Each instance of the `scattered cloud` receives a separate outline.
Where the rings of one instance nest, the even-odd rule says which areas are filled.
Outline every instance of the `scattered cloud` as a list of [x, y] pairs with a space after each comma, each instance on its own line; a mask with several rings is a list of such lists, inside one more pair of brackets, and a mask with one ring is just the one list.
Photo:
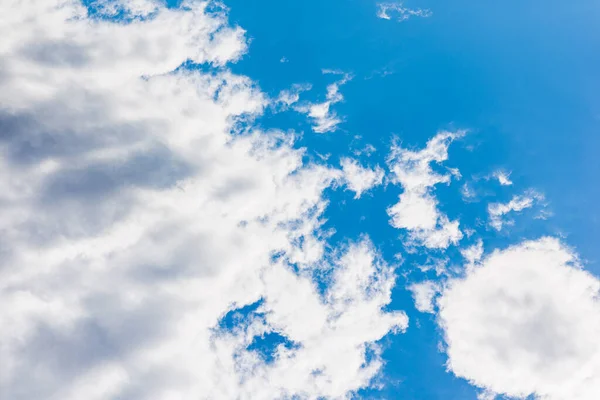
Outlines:
[[374, 187], [382, 184], [384, 176], [384, 172], [381, 167], [377, 166], [374, 169], [366, 168], [360, 165], [358, 161], [350, 158], [341, 158], [341, 165], [343, 173], [343, 179], [349, 190], [355, 192], [355, 199], [360, 198], [363, 193]]
[[433, 270], [437, 276], [442, 276], [446, 275], [449, 259], [445, 257], [441, 258], [433, 258], [429, 257], [425, 263], [421, 263], [417, 264], [418, 269], [423, 272], [427, 272]]
[[419, 9], [421, 8], [412, 9], [404, 6], [402, 2], [392, 3], [394, 2], [378, 3], [377, 6], [377, 17], [383, 19], [390, 20], [393, 18], [398, 21], [402, 22], [407, 20], [412, 17], [421, 17], [426, 18], [431, 16], [434, 14], [428, 9]]
[[510, 186], [514, 184], [510, 179], [511, 173], [504, 170], [497, 170], [493, 172], [485, 175], [480, 174], [472, 175], [468, 181], [464, 183], [461, 189], [462, 200], [468, 203], [479, 202], [482, 198], [495, 196], [496, 194], [492, 187], [481, 184], [493, 180], [499, 182], [501, 186]]
[[493, 252], [479, 267], [468, 272], [464, 278], [452, 280], [438, 300], [440, 324], [444, 330], [447, 345], [448, 369], [458, 376], [487, 391], [489, 398], [495, 393], [517, 398], [532, 396], [553, 400], [565, 399], [584, 400], [595, 398], [600, 391], [600, 343], [598, 339], [600, 332], [600, 280], [579, 267], [575, 254], [555, 238], [543, 238]]
[[509, 186], [513, 184], [513, 183], [510, 179], [510, 173], [500, 170], [497, 171], [493, 173], [494, 178], [496, 178], [502, 186]]
[[466, 182], [462, 185], [461, 189], [461, 193], [462, 197], [465, 202], [473, 202], [477, 200], [477, 194], [470, 183]]
[[[334, 132], [342, 120], [331, 107], [344, 100], [339, 88], [352, 78], [341, 71], [323, 70], [341, 77], [328, 86], [324, 102], [300, 104], [300, 94], [311, 85], [295, 85], [270, 100], [250, 78], [232, 73], [228, 66], [248, 51], [244, 30], [229, 25], [225, 12], [200, 1], [184, 1], [182, 8], [168, 8], [159, 0], [99, 0], [91, 10], [72, 0], [27, 0], [0, 3], [2, 41], [0, 48], [0, 179], [0, 327], [0, 358], [0, 392], [12, 399], [138, 399], [209, 398], [213, 399], [346, 398], [374, 383], [384, 362], [378, 342], [388, 334], [405, 332], [409, 322], [405, 313], [391, 307], [396, 274], [366, 235], [336, 247], [326, 246], [323, 215], [328, 203], [323, 193], [341, 182], [358, 197], [384, 181], [384, 171], [351, 158], [340, 158], [341, 170], [311, 160], [296, 146], [294, 134], [256, 128], [252, 123], [268, 107], [292, 108], [308, 115], [316, 133]], [[459, 251], [467, 263], [461, 278], [449, 279], [447, 255], [419, 268], [424, 272], [433, 268], [442, 281], [422, 281], [408, 286], [419, 312], [436, 313], [445, 336], [448, 370], [483, 390], [479, 398], [536, 396], [547, 399], [593, 399], [600, 390], [600, 281], [579, 266], [576, 255], [556, 239], [542, 238], [484, 255], [482, 240]], [[463, 239], [459, 224], [440, 211], [434, 188], [460, 178], [459, 169], [432, 167], [447, 160], [449, 143], [465, 134], [461, 132], [440, 132], [418, 151], [393, 145], [388, 161], [391, 183], [402, 187], [398, 202], [387, 209], [391, 226], [407, 231], [408, 244], [443, 250]], [[498, 230], [510, 222], [505, 216], [531, 207], [544, 197], [532, 191], [504, 203], [489, 204], [490, 225]], [[377, 17], [404, 21], [412, 16], [429, 17], [431, 11], [405, 8], [401, 3], [380, 3]], [[252, 344], [270, 333], [282, 339], [267, 361]], [[232, 328], [222, 325], [227, 315], [255, 307]], [[504, 186], [512, 184], [509, 173], [499, 171], [493, 176]], [[357, 154], [371, 155], [376, 149], [369, 144]], [[207, 68], [186, 68], [190, 60]]]
[[372, 79], [377, 77], [380, 78], [384, 78], [397, 72], [397, 68], [394, 62], [389, 64], [383, 67], [373, 70], [371, 73], [364, 77], [365, 81], [366, 80]]
[[475, 234], [477, 232], [473, 229], [468, 227], [464, 227], [463, 230], [464, 234], [469, 238]]
[[342, 101], [343, 97], [339, 90], [340, 86], [352, 79], [352, 76], [337, 70], [329, 70], [325, 69], [322, 73], [326, 74], [343, 75], [341, 79], [329, 85], [327, 88], [326, 101], [318, 103], [308, 103], [297, 105], [294, 110], [308, 115], [313, 124], [313, 131], [319, 133], [334, 132], [343, 119], [337, 115], [336, 112], [331, 110], [331, 106]]
[[[326, 250], [320, 229], [327, 202], [322, 193], [340, 177], [340, 170], [304, 161], [304, 150], [294, 148], [294, 135], [254, 128], [251, 123], [271, 103], [254, 82], [227, 69], [248, 49], [243, 29], [230, 27], [223, 12], [209, 12], [206, 2], [185, 1], [183, 8], [168, 9], [160, 2], [103, 2], [106, 15], [91, 14], [77, 1], [31, 0], [0, 2], [0, 30], [5, 38], [0, 47], [0, 125], [7, 134], [0, 136], [0, 243], [0, 325], [11, 329], [0, 329], [0, 392], [10, 399], [99, 399], [128, 398], [162, 400], [177, 398], [252, 399], [302, 396], [341, 398], [369, 384], [382, 365], [375, 342], [390, 332], [402, 332], [409, 322], [403, 312], [386, 310], [395, 278], [392, 266], [386, 265], [366, 237], [341, 249]], [[262, 301], [263, 316], [233, 330], [220, 331], [219, 323], [227, 312]], [[267, 363], [248, 344], [267, 332], [275, 332], [296, 345], [276, 348], [274, 361]], [[329, 270], [331, 279], [324, 291], [310, 278], [318, 270]], [[130, 19], [120, 23], [107, 17], [120, 8], [128, 10]], [[330, 89], [329, 102], [340, 101], [336, 86]], [[208, 68], [185, 68], [188, 60]]]
[[415, 306], [418, 311], [426, 313], [435, 313], [435, 308], [434, 299], [441, 289], [438, 283], [431, 281], [426, 281], [412, 284], [407, 288], [412, 292], [415, 303]]
[[312, 85], [308, 84], [294, 84], [290, 89], [286, 90], [282, 90], [278, 96], [274, 101], [276, 107], [278, 106], [284, 109], [287, 109], [291, 106], [296, 103], [300, 100], [300, 95], [302, 92], [311, 90]]
[[450, 183], [451, 175], [441, 175], [433, 171], [431, 163], [440, 163], [448, 159], [448, 146], [455, 139], [463, 136], [464, 132], [460, 131], [453, 133], [443, 131], [428, 141], [426, 148], [420, 151], [413, 151], [402, 148], [396, 145], [393, 146], [388, 162], [391, 173], [391, 181], [402, 186], [403, 190], [398, 203], [388, 208], [387, 212], [391, 219], [390, 224], [396, 228], [408, 230], [411, 238], [418, 244], [431, 248], [446, 248], [451, 244], [456, 244], [463, 236], [460, 230], [458, 221], [450, 221], [447, 216], [441, 213], [437, 207], [437, 201], [432, 192], [432, 188], [439, 183]]
[[466, 248], [460, 250], [460, 253], [467, 263], [466, 266], [467, 269], [471, 269], [482, 259], [484, 251], [483, 246], [483, 242], [480, 238], [476, 243]]
[[357, 149], [352, 152], [356, 156], [360, 156], [364, 154], [367, 157], [369, 157], [376, 152], [377, 149], [371, 144], [367, 144], [361, 149]]
[[456, 180], [460, 180], [462, 179], [462, 175], [459, 170], [458, 168], [452, 168], [448, 167], [446, 168]]
[[490, 225], [499, 232], [505, 224], [511, 224], [512, 220], [507, 220], [503, 217], [510, 212], [519, 212], [525, 209], [533, 207], [535, 203], [544, 199], [544, 196], [534, 191], [530, 191], [523, 195], [516, 195], [507, 203], [492, 203], [488, 205], [488, 212], [490, 219]]

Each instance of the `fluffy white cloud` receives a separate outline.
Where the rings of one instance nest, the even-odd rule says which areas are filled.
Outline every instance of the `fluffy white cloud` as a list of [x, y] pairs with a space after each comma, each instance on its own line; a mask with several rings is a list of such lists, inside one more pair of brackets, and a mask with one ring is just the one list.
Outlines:
[[446, 248], [451, 244], [456, 244], [462, 237], [458, 221], [451, 221], [437, 209], [437, 201], [431, 190], [438, 183], [450, 183], [451, 175], [447, 174], [441, 175], [431, 169], [431, 162], [440, 163], [448, 158], [448, 147], [451, 141], [463, 135], [463, 132], [442, 132], [428, 141], [426, 148], [419, 151], [412, 151], [397, 146], [393, 146], [388, 162], [392, 176], [390, 181], [401, 185], [404, 191], [399, 198], [399, 202], [392, 206], [387, 210], [391, 220], [391, 225], [400, 229], [407, 229], [415, 242], [430, 248]]
[[577, 266], [577, 257], [556, 239], [543, 238], [536, 241], [525, 242], [493, 253], [483, 261], [481, 266], [470, 271], [464, 278], [451, 281], [438, 301], [440, 325], [444, 328], [447, 345], [448, 369], [479, 387], [490, 392], [521, 398], [531, 395], [550, 400], [591, 400], [597, 398], [600, 388], [600, 280]]
[[352, 77], [348, 74], [335, 70], [323, 70], [324, 74], [342, 75], [341, 79], [329, 85], [327, 88], [326, 100], [319, 103], [308, 103], [299, 105], [295, 107], [296, 111], [307, 114], [313, 124], [313, 130], [318, 133], [323, 133], [335, 131], [342, 120], [335, 111], [330, 110], [332, 105], [342, 101], [343, 97], [339, 90], [340, 86], [348, 82]]
[[425, 282], [415, 283], [408, 286], [408, 289], [412, 292], [415, 303], [416, 309], [421, 312], [433, 313], [435, 312], [434, 308], [435, 306], [434, 302], [436, 295], [440, 292], [440, 287], [438, 283], [431, 281], [423, 281]]
[[516, 195], [507, 203], [493, 203], [488, 205], [488, 212], [490, 219], [490, 225], [497, 230], [501, 230], [504, 224], [511, 224], [513, 221], [503, 219], [505, 215], [511, 212], [518, 212], [533, 207], [536, 201], [542, 201], [544, 197], [540, 194], [532, 191], [524, 195]]
[[[341, 173], [320, 165], [302, 163], [303, 150], [293, 148], [293, 137], [279, 132], [260, 132], [248, 125], [269, 103], [249, 78], [232, 74], [225, 66], [247, 50], [242, 29], [229, 27], [223, 12], [208, 12], [206, 2], [185, 2], [182, 9], [166, 9], [161, 2], [145, 1], [127, 2], [107, 1], [97, 11], [110, 15], [121, 8], [132, 18], [124, 24], [89, 17], [80, 2], [72, 0], [8, 0], [0, 3], [0, 33], [0, 153], [0, 253], [0, 392], [9, 399], [94, 399], [269, 398], [276, 393], [312, 398], [327, 396], [339, 397], [368, 384], [382, 363], [377, 353], [366, 363], [366, 353], [375, 349], [373, 342], [408, 324], [403, 312], [384, 312], [394, 280], [392, 268], [381, 261], [366, 239], [324, 259], [324, 245], [319, 231], [324, 191]], [[245, 347], [253, 337], [273, 330], [293, 340], [299, 347], [278, 352], [278, 361], [270, 366]], [[217, 334], [218, 323], [228, 311], [264, 299], [265, 321], [257, 320], [244, 330]], [[309, 277], [314, 268], [331, 268], [333, 277], [324, 296]], [[213, 71], [179, 67], [186, 62], [207, 63], [222, 67]], [[288, 263], [293, 263], [300, 273], [292, 273]]]
[[[317, 394], [330, 398], [344, 398], [349, 390], [356, 390], [367, 385], [382, 363], [379, 357], [366, 361], [366, 349], [377, 352], [378, 348], [373, 343], [391, 331], [403, 331], [408, 325], [408, 320], [404, 312], [382, 313], [381, 308], [390, 302], [390, 296], [395, 277], [392, 268], [379, 259], [368, 240], [364, 240], [350, 245], [330, 268], [334, 269], [331, 284], [321, 300], [316, 287], [307, 279], [298, 276], [287, 269], [276, 265], [264, 272], [265, 288], [264, 303], [258, 311], [266, 315], [267, 326], [302, 346], [290, 349], [282, 346], [276, 349], [274, 362], [268, 365], [262, 364], [257, 356], [246, 358], [245, 375], [240, 390], [236, 393], [235, 370], [240, 365], [231, 358], [228, 364], [217, 364], [220, 368], [210, 372], [216, 381], [230, 376], [233, 380], [220, 388], [228, 391], [223, 393], [222, 398], [233, 398], [241, 392], [245, 394], [244, 398], [265, 399], [281, 398], [293, 394], [303, 394], [310, 398], [316, 398]], [[216, 346], [226, 348], [225, 354], [236, 354], [249, 344], [252, 335], [242, 332], [235, 335], [226, 335], [215, 340]], [[259, 323], [259, 332], [265, 328]], [[246, 340], [239, 340], [239, 336], [245, 336]]]
[[360, 198], [363, 193], [374, 187], [382, 184], [384, 176], [384, 172], [381, 167], [377, 166], [374, 169], [366, 168], [360, 165], [357, 160], [346, 158], [342, 158], [341, 163], [343, 174], [343, 180], [349, 190], [355, 192], [355, 197], [356, 199]]
[[397, 15], [396, 20], [401, 22], [407, 20], [411, 17], [430, 17], [432, 14], [431, 10], [427, 9], [413, 9], [406, 7], [400, 2], [395, 3], [389, 2], [377, 4], [377, 17], [382, 19], [391, 20], [393, 15]]

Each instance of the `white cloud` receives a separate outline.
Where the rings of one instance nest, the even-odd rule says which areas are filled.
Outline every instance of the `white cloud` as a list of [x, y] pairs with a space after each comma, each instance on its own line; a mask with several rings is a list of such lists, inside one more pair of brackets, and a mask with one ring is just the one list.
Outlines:
[[440, 287], [438, 283], [431, 281], [426, 281], [412, 284], [407, 288], [412, 292], [415, 303], [415, 306], [418, 311], [422, 312], [431, 313], [435, 312], [434, 306], [435, 308], [434, 300], [436, 296], [440, 291]]
[[428, 141], [426, 148], [419, 151], [413, 151], [394, 146], [388, 161], [392, 176], [390, 181], [400, 184], [404, 190], [397, 203], [386, 210], [391, 218], [391, 225], [399, 229], [407, 229], [415, 242], [430, 248], [446, 248], [451, 244], [456, 244], [462, 237], [458, 221], [451, 221], [437, 209], [437, 201], [431, 190], [436, 184], [450, 182], [451, 176], [447, 174], [441, 175], [432, 170], [431, 163], [440, 163], [448, 158], [448, 147], [451, 141], [463, 135], [463, 132], [442, 132]]
[[449, 259], [445, 257], [441, 258], [432, 258], [428, 257], [428, 259], [425, 263], [416, 265], [421, 272], [426, 272], [431, 270], [435, 271], [437, 276], [442, 276], [446, 274], [449, 261]]
[[467, 269], [473, 268], [481, 259], [483, 256], [484, 251], [483, 246], [483, 242], [480, 238], [476, 243], [466, 248], [460, 250], [461, 254], [467, 263], [466, 266]]
[[335, 70], [323, 70], [324, 74], [344, 75], [341, 79], [329, 85], [327, 88], [326, 101], [318, 103], [308, 103], [299, 105], [295, 107], [296, 111], [307, 114], [313, 124], [313, 130], [318, 133], [334, 132], [342, 121], [335, 111], [331, 111], [331, 106], [342, 101], [343, 97], [339, 90], [340, 86], [352, 79], [351, 75]]
[[[0, 124], [5, 133], [0, 139], [0, 236], [0, 358], [2, 362], [0, 392], [10, 399], [103, 399], [126, 398], [162, 400], [179, 398], [244, 399], [270, 399], [275, 392], [316, 398], [323, 395], [339, 397], [368, 384], [381, 365], [379, 356], [366, 363], [366, 352], [386, 333], [407, 327], [404, 313], [381, 311], [389, 303], [394, 274], [366, 240], [348, 246], [347, 251], [326, 255], [319, 230], [326, 202], [322, 193], [341, 173], [320, 165], [303, 163], [303, 151], [293, 148], [293, 137], [276, 131], [262, 132], [248, 125], [270, 103], [250, 79], [232, 74], [225, 66], [247, 51], [242, 29], [229, 27], [223, 13], [207, 13], [206, 3], [188, 1], [183, 9], [167, 9], [155, 2], [107, 2], [141, 17], [121, 24], [89, 17], [79, 2], [68, 0], [1, 1], [0, 22]], [[276, 331], [298, 343], [299, 349], [278, 352], [278, 361], [269, 367], [243, 345], [265, 331]], [[267, 316], [244, 331], [216, 335], [219, 320], [229, 311], [262, 299]], [[308, 277], [314, 268], [333, 268], [333, 280], [324, 298]], [[188, 60], [222, 67], [217, 70], [176, 69]], [[296, 263], [300, 276], [287, 269], [286, 262]], [[158, 7], [150, 15], [144, 4]]]
[[430, 17], [432, 14], [431, 10], [427, 9], [419, 9], [421, 8], [413, 9], [405, 7], [402, 2], [395, 3], [388, 2], [386, 3], [381, 3], [377, 4], [377, 17], [382, 19], [391, 20], [393, 15], [397, 15], [396, 20], [400, 22], [405, 21], [412, 17]]
[[374, 169], [366, 168], [360, 165], [357, 160], [346, 158], [342, 158], [340, 163], [341, 163], [343, 174], [343, 180], [350, 191], [355, 192], [355, 197], [356, 199], [360, 198], [363, 193], [374, 187], [382, 184], [384, 175], [384, 171], [381, 167], [377, 166]]
[[471, 202], [476, 201], [477, 195], [476, 191], [473, 189], [472, 185], [468, 183], [464, 183], [461, 188], [461, 193], [462, 197], [465, 202]]
[[118, 0], [97, 0], [93, 5], [95, 9], [105, 15], [114, 16], [121, 12], [134, 17], [146, 17], [158, 10], [161, 5], [161, 2], [157, 0], [130, 0], [126, 2], [122, 2]]
[[501, 230], [504, 224], [509, 224], [513, 221], [504, 219], [505, 215], [511, 212], [518, 212], [534, 206], [535, 202], [543, 200], [543, 196], [535, 192], [531, 191], [523, 195], [516, 195], [507, 203], [492, 203], [488, 205], [488, 213], [490, 217], [490, 225], [497, 230]]
[[458, 180], [462, 179], [462, 174], [461, 174], [459, 169], [457, 168], [452, 168], [448, 167], [446, 168], [456, 180]]
[[[302, 346], [290, 349], [279, 347], [276, 351], [274, 363], [269, 365], [258, 362], [256, 357], [250, 357], [245, 365], [244, 380], [241, 385], [241, 393], [248, 393], [247, 399], [272, 399], [295, 393], [305, 394], [309, 398], [315, 398], [316, 394], [330, 398], [343, 398], [349, 390], [356, 390], [367, 385], [380, 367], [382, 361], [378, 356], [368, 362], [365, 357], [365, 349], [377, 350], [373, 343], [391, 331], [404, 331], [408, 325], [408, 319], [403, 312], [388, 313], [382, 312], [381, 308], [389, 303], [395, 277], [392, 268], [379, 259], [367, 239], [350, 245], [330, 268], [334, 269], [331, 285], [321, 301], [316, 288], [308, 279], [298, 276], [282, 266], [274, 266], [264, 273], [265, 286], [264, 303], [258, 311], [266, 315], [267, 326]], [[252, 337], [260, 333], [265, 327], [259, 324], [258, 330], [250, 334], [226, 335], [217, 339], [217, 345], [227, 349], [225, 354], [243, 354]], [[211, 371], [216, 381], [225, 377], [237, 377], [233, 372], [238, 365], [233, 360], [228, 364]], [[232, 391], [222, 398], [236, 397]], [[235, 387], [235, 381], [231, 381], [231, 387]]]
[[353, 155], [360, 156], [364, 154], [367, 157], [369, 157], [376, 152], [377, 149], [371, 144], [367, 144], [361, 149], [357, 149], [353, 151]]
[[494, 400], [498, 397], [497, 396], [495, 393], [488, 391], [484, 391], [479, 393], [478, 392], [477, 399], [480, 400]]
[[543, 238], [536, 241], [525, 242], [502, 251], [496, 251], [484, 260], [481, 267], [469, 271], [465, 278], [453, 280], [438, 300], [440, 325], [444, 328], [447, 345], [448, 369], [488, 392], [523, 398], [531, 395], [550, 400], [594, 400], [600, 392], [600, 297], [600, 280], [578, 267], [576, 256], [556, 239]]
[[466, 236], [469, 238], [475, 234], [477, 232], [474, 229], [466, 227], [463, 230]]
[[295, 84], [288, 90], [282, 90], [278, 96], [275, 100], [275, 105], [279, 105], [286, 109], [299, 101], [301, 92], [310, 90], [313, 86], [309, 84]]
[[510, 179], [510, 173], [500, 170], [497, 171], [492, 175], [499, 181], [500, 185], [505, 186], [509, 186], [513, 184], [513, 183]]

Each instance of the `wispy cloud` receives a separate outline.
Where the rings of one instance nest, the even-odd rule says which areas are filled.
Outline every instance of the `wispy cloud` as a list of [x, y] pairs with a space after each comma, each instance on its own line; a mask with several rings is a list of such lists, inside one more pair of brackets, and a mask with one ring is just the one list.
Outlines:
[[507, 203], [492, 203], [488, 205], [488, 212], [490, 220], [490, 225], [495, 229], [500, 231], [505, 224], [511, 224], [512, 220], [507, 220], [503, 217], [510, 212], [519, 212], [529, 208], [533, 207], [535, 203], [543, 200], [544, 196], [541, 194], [534, 191], [530, 191], [523, 195], [516, 195]]
[[342, 120], [335, 111], [331, 110], [331, 106], [342, 101], [344, 96], [340, 93], [340, 87], [352, 79], [352, 75], [336, 70], [331, 70], [325, 69], [322, 73], [327, 74], [342, 75], [341, 79], [329, 85], [327, 88], [326, 100], [319, 103], [306, 103], [295, 106], [295, 110], [308, 115], [313, 125], [313, 130], [318, 133], [323, 133], [335, 131]]
[[502, 170], [498, 170], [493, 173], [493, 177], [497, 179], [501, 186], [509, 186], [513, 184], [513, 183], [510, 179], [510, 173]]
[[466, 269], [469, 270], [473, 268], [481, 259], [483, 256], [484, 251], [483, 246], [483, 242], [480, 238], [476, 243], [466, 248], [460, 250], [461, 255], [465, 259], [466, 263]]
[[311, 90], [312, 86], [311, 84], [294, 84], [290, 89], [282, 90], [274, 101], [274, 107], [279, 108], [288, 109], [289, 107], [296, 103], [300, 100], [300, 93]]
[[428, 9], [419, 9], [421, 8], [412, 9], [404, 6], [403, 2], [387, 2], [377, 4], [377, 17], [382, 19], [391, 20], [392, 18], [400, 22], [405, 21], [412, 17], [420, 17], [425, 18], [429, 17], [433, 15], [432, 11]]

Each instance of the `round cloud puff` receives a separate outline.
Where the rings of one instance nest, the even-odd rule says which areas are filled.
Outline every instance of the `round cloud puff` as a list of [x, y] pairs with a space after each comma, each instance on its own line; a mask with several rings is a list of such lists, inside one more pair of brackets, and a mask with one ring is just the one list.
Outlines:
[[600, 392], [600, 280], [578, 267], [576, 256], [556, 239], [543, 238], [536, 241], [526, 242], [492, 254], [479, 267], [468, 272], [464, 278], [451, 281], [439, 301], [439, 321], [445, 332], [448, 358], [447, 366], [453, 373], [488, 391], [516, 397], [526, 397], [531, 394], [546, 399], [567, 399], [572, 400], [597, 399]]

